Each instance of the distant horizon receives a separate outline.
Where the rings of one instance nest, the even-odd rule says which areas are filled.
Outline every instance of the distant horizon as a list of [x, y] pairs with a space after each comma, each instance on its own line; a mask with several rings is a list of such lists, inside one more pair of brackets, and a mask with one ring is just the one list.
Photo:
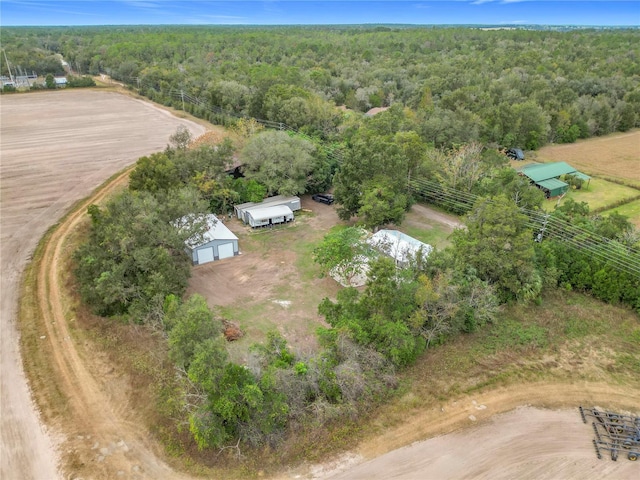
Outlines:
[[423, 1], [399, 0], [268, 0], [264, 1], [156, 0], [3, 0], [0, 4], [0, 27], [50, 27], [195, 26], [350, 26], [367, 25], [410, 26], [450, 26], [525, 27], [640, 28], [640, 2], [633, 0], [430, 0]]

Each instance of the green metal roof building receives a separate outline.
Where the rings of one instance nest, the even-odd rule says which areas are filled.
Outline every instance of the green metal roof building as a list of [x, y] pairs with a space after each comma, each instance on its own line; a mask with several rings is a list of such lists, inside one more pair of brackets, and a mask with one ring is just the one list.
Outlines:
[[591, 177], [580, 172], [565, 162], [557, 162], [545, 164], [532, 164], [523, 166], [518, 173], [527, 177], [539, 188], [546, 192], [547, 198], [558, 196], [568, 191], [569, 185], [558, 178], [565, 175], [573, 175], [588, 183]]

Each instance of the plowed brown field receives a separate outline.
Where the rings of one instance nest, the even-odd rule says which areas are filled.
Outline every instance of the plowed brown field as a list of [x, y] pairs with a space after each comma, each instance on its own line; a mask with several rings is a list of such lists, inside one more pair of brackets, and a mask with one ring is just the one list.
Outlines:
[[[65, 437], [48, 434], [38, 418], [24, 374], [18, 344], [18, 333], [15, 316], [19, 282], [25, 265], [43, 233], [60, 218], [73, 202], [85, 197], [106, 179], [141, 156], [164, 149], [178, 125], [185, 125], [197, 136], [204, 132], [204, 127], [175, 116], [148, 103], [119, 94], [88, 90], [63, 91], [1, 96], [0, 108], [1, 129], [0, 133], [1, 229], [1, 344], [0, 357], [1, 413], [0, 476], [3, 480], [48, 479], [58, 478], [57, 461], [54, 445]], [[43, 349], [46, 342], [56, 355], [51, 361], [71, 362], [74, 351], [68, 343], [69, 338], [42, 330]], [[91, 417], [91, 410], [84, 413], [95, 420], [104, 416], [99, 408], [97, 416]], [[74, 384], [79, 398], [86, 392]]]
[[538, 155], [539, 159], [550, 162], [563, 161], [588, 174], [632, 181], [640, 187], [640, 129], [625, 133], [618, 133], [603, 137], [582, 140], [572, 144], [546, 146], [539, 150]]

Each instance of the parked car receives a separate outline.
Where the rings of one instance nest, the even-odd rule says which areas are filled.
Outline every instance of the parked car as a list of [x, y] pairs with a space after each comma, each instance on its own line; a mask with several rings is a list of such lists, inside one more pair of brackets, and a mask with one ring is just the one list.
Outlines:
[[520, 161], [525, 159], [524, 153], [521, 149], [517, 148], [511, 148], [506, 151], [506, 155], [511, 159]]
[[334, 199], [333, 195], [329, 194], [314, 194], [313, 196], [312, 194], [312, 199], [317, 202], [322, 203], [328, 205], [330, 205], [334, 203]]

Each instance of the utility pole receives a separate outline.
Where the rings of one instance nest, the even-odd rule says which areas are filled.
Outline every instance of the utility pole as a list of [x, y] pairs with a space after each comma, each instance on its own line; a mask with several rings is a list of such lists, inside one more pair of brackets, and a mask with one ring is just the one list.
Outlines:
[[13, 84], [14, 81], [13, 76], [11, 72], [9, 63], [6, 54], [6, 52], [3, 48], [3, 52], [5, 60], [9, 74], [10, 79]]
[[183, 111], [185, 111], [184, 96], [184, 92], [185, 91], [181, 90], [181, 94], [182, 104]]
[[541, 227], [539, 232], [536, 236], [535, 241], [539, 243], [541, 242], [544, 236], [548, 220], [551, 214], [547, 213], [544, 217], [542, 226]]

